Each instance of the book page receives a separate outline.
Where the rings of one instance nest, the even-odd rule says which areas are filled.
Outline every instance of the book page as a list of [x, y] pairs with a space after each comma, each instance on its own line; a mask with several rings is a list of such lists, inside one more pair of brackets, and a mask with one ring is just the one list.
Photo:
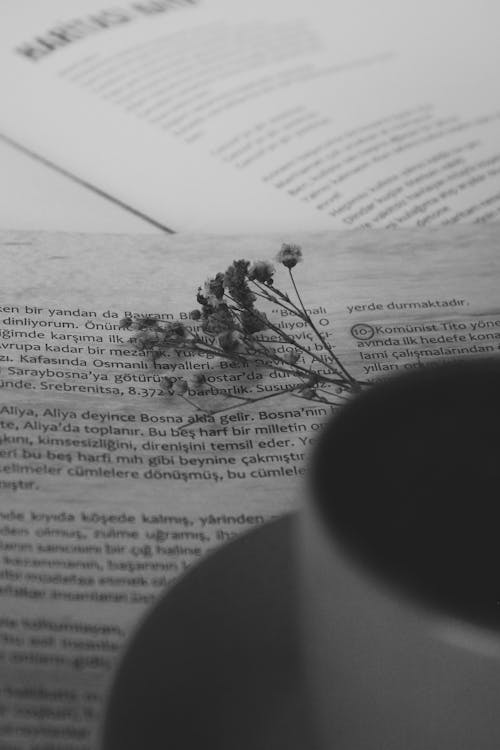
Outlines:
[[[336, 407], [285, 391], [291, 380], [282, 368], [242, 367], [236, 362], [173, 350], [153, 366], [143, 350], [134, 348], [118, 321], [124, 316], [149, 315], [196, 325], [187, 315], [196, 305], [197, 288], [236, 259], [273, 259], [282, 242], [278, 236], [120, 236], [8, 232], [0, 235], [0, 552], [0, 747], [27, 750], [37, 742], [54, 750], [92, 750], [111, 674], [128, 635], [147, 609], [183, 572], [220, 544], [279, 515], [296, 509], [304, 499], [303, 476], [318, 433]], [[296, 235], [304, 256], [293, 272], [307, 310], [356, 380], [369, 381], [394, 372], [432, 364], [446, 358], [497, 355], [500, 341], [498, 225], [418, 231], [406, 230]], [[220, 411], [214, 414], [197, 411], [181, 396], [167, 397], [160, 387], [165, 376], [192, 381], [201, 372]], [[317, 338], [295, 318], [278, 307], [269, 310], [269, 318], [300, 345], [318, 352]], [[287, 270], [275, 262], [275, 287], [289, 291]]]
[[247, 4], [233, 0], [147, 0], [109, 5], [94, 0], [48, 0], [43, 3], [5, 0], [0, 31], [0, 132], [146, 215], [158, 225], [171, 229], [215, 232], [300, 231], [347, 227], [403, 227], [491, 221], [500, 215], [499, 49], [496, 33], [500, 20], [500, 8], [494, 0], [451, 2], [348, 2], [261, 0]]
[[0, 174], [0, 225], [3, 229], [59, 231], [100, 232], [121, 232], [126, 233], [156, 231], [152, 225], [117, 205], [112, 200], [107, 200], [84, 186], [51, 168], [28, 153], [12, 146], [0, 137], [0, 163], [2, 167]]

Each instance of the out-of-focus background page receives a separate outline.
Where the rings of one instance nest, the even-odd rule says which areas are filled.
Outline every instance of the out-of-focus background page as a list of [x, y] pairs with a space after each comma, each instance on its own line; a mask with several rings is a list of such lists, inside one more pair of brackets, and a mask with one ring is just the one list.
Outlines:
[[120, 206], [110, 198], [105, 198], [93, 189], [81, 184], [72, 177], [67, 176], [0, 138], [0, 226], [5, 229], [77, 231], [112, 232], [160, 232], [152, 224], [140, 218], [132, 212]]
[[492, 0], [435, 3], [383, 0], [377, 3], [312, 0], [309, 4], [279, 0], [259, 0], [249, 4], [232, 0], [153, 0], [122, 3], [112, 8], [96, 0], [48, 0], [42, 4], [5, 0], [0, 33], [0, 132], [162, 225], [175, 230], [214, 231], [318, 230], [339, 227], [421, 226], [495, 219], [500, 211], [500, 91], [497, 80], [500, 58], [496, 30], [500, 24], [500, 6]]

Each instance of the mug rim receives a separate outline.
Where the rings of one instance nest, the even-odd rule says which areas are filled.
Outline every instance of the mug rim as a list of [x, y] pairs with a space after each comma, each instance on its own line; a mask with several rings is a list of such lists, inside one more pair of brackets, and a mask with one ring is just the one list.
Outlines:
[[[326, 493], [331, 488], [323, 483], [325, 472], [331, 471], [333, 462], [327, 454], [328, 443], [333, 440], [334, 448], [347, 425], [354, 429], [364, 418], [364, 410], [375, 405], [379, 409], [386, 398], [392, 398], [395, 393], [399, 399], [407, 394], [418, 395], [420, 388], [431, 389], [453, 381], [455, 386], [461, 380], [472, 380], [496, 376], [500, 385], [500, 358], [479, 356], [473, 358], [447, 361], [415, 370], [392, 373], [375, 382], [368, 391], [356, 395], [343, 405], [325, 426], [312, 453], [307, 479], [309, 486], [309, 498], [328, 539], [342, 554], [345, 559], [356, 566], [360, 574], [371, 579], [386, 591], [404, 597], [407, 602], [421, 611], [435, 615], [438, 620], [476, 634], [478, 638], [496, 641], [500, 639], [500, 567], [499, 572], [499, 594], [496, 601], [497, 611], [491, 606], [491, 612], [473, 612], [474, 605], [467, 598], [468, 594], [464, 591], [463, 599], [452, 603], [453, 597], [449, 590], [439, 597], [431, 580], [410, 581], [411, 569], [403, 573], [391, 571], [391, 559], [389, 554], [386, 561], [380, 561], [380, 551], [375, 553], [354, 537], [354, 543], [342, 526], [337, 523], [327, 505]], [[348, 424], [354, 418], [358, 423]]]
[[372, 587], [378, 597], [382, 597], [404, 611], [406, 615], [413, 613], [416, 622], [426, 622], [429, 632], [436, 634], [440, 639], [465, 650], [486, 656], [500, 658], [500, 629], [470, 619], [450, 610], [440, 607], [425, 599], [414, 595], [401, 585], [401, 587], [378, 574], [353, 555], [347, 547], [336, 537], [332, 539], [327, 533], [315, 506], [308, 504], [302, 509], [302, 514], [313, 515], [316, 524], [320, 525], [332, 559], [332, 565], [340, 561], [347, 566], [361, 584]]

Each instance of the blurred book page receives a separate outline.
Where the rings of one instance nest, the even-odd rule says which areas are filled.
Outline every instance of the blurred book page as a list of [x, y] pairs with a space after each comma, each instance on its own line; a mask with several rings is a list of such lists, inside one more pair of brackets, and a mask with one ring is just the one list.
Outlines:
[[343, 1], [256, 0], [250, 4], [231, 0], [146, 0], [109, 5], [93, 0], [47, 0], [42, 4], [26, 0], [4, 0], [0, 33], [0, 131], [170, 229], [213, 232], [300, 231], [352, 227], [419, 226], [491, 221], [500, 215], [500, 95], [497, 81], [500, 53], [496, 32], [500, 23], [500, 6], [493, 0], [450, 2]]
[[124, 233], [129, 232], [161, 232], [148, 222], [110, 200], [105, 198], [45, 164], [31, 155], [15, 147], [0, 137], [0, 225], [2, 229], [59, 231]]
[[[130, 334], [118, 328], [122, 315], [150, 315], [188, 323], [199, 285], [238, 258], [273, 260], [282, 240], [276, 235], [226, 237], [178, 235], [169, 237], [8, 232], [0, 234], [0, 556], [0, 747], [28, 750], [37, 742], [52, 750], [92, 750], [111, 673], [128, 634], [158, 596], [190, 566], [220, 544], [283, 513], [296, 510], [303, 500], [308, 456], [332, 406], [280, 391], [290, 382], [280, 369], [240, 368], [236, 362], [173, 351], [155, 364], [129, 343]], [[303, 246], [304, 261], [294, 269], [297, 284], [317, 326], [328, 336], [338, 356], [358, 380], [368, 380], [449, 358], [497, 354], [500, 340], [498, 226], [486, 225], [421, 231], [407, 230], [310, 234], [292, 237]], [[200, 372], [228, 409], [214, 416], [197, 412], [182, 397], [165, 398], [160, 388], [163, 376], [192, 380]], [[277, 308], [268, 314], [300, 342], [315, 349], [309, 331]], [[276, 265], [276, 287], [287, 289], [287, 269]], [[237, 400], [247, 393], [259, 399], [250, 405]]]

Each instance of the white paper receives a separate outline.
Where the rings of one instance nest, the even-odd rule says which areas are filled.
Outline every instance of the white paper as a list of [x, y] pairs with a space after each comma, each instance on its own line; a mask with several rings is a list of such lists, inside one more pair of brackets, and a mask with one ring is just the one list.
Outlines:
[[86, 187], [20, 150], [0, 138], [0, 225], [3, 229], [93, 232], [159, 232], [151, 224]]
[[[165, 400], [158, 392], [159, 374], [190, 377], [198, 360], [168, 357], [158, 363], [170, 369], [154, 370], [144, 357], [120, 354], [128, 336], [115, 327], [124, 312], [178, 315], [195, 307], [196, 287], [236, 258], [272, 259], [280, 246], [280, 236], [106, 236], [9, 232], [0, 236], [0, 621], [0, 747], [12, 749], [90, 750], [94, 745], [111, 673], [132, 628], [167, 586], [209, 550], [275, 516], [295, 509], [304, 501], [307, 458], [331, 407], [294, 396], [277, 396], [193, 422], [182, 436], [177, 428], [195, 414], [182, 399]], [[497, 285], [500, 266], [498, 226], [413, 231], [325, 233], [293, 237], [303, 246], [304, 260], [294, 271], [297, 284], [318, 325], [330, 335], [337, 354], [358, 380], [369, 380], [447, 358], [497, 354], [500, 341]], [[206, 371], [222, 387], [235, 390], [243, 381], [237, 367], [223, 367], [214, 359]], [[280, 373], [256, 368], [252, 382], [256, 396], [270, 394], [281, 385]], [[286, 289], [287, 272], [276, 271], [276, 285]], [[294, 321], [273, 312], [282, 325]]]
[[307, 4], [277, 0], [247, 3], [225, 0], [183, 3], [164, 0], [122, 3], [111, 8], [101, 2], [48, 0], [44, 3], [4, 1], [0, 40], [0, 131], [171, 229], [222, 232], [323, 230], [336, 227], [436, 225], [461, 221], [482, 222], [496, 219], [500, 210], [500, 97], [497, 79], [500, 55], [496, 32], [500, 21], [500, 8], [494, 0], [433, 3], [386, 0], [380, 3], [311, 1]]

